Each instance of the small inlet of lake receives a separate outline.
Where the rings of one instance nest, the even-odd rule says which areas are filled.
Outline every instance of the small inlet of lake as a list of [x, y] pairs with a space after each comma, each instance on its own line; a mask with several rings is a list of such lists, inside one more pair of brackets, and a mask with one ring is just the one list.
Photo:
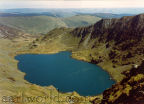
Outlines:
[[61, 53], [51, 54], [25, 54], [16, 56], [15, 59], [19, 61], [18, 66], [18, 67], [21, 71], [26, 73], [25, 79], [31, 83], [43, 86], [47, 86], [52, 85], [57, 88], [62, 92], [71, 92], [75, 91], [84, 96], [91, 96], [95, 95], [100, 94], [105, 90], [108, 88], [109, 88], [116, 82], [113, 80], [111, 80], [109, 74], [105, 71], [99, 67], [93, 64], [82, 61], [76, 60], [70, 57], [71, 53], [69, 52], [59, 52]]

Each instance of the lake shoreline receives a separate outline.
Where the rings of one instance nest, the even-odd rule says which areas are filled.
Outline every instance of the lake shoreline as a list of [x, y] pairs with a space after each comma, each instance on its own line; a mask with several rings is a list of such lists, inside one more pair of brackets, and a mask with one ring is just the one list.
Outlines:
[[[107, 73], [108, 72], [102, 69], [101, 69], [102, 68], [92, 63], [87, 62], [82, 60], [78, 60], [74, 58], [72, 58], [72, 53], [69, 51], [61, 51], [54, 53], [49, 53], [51, 54], [47, 53], [41, 54], [37, 53], [39, 54], [35, 53], [25, 53], [16, 55], [15, 58], [17, 61], [16, 56], [21, 55], [49, 55], [54, 54], [52, 55], [57, 54], [59, 54], [65, 52], [67, 52], [71, 55], [68, 55], [69, 58], [74, 60], [77, 61], [85, 62], [90, 64], [94, 65], [102, 70], [103, 71]], [[108, 77], [111, 77], [108, 79], [112, 81], [111, 76]], [[19, 67], [18, 69], [23, 72]], [[24, 71], [25, 75], [26, 77], [26, 73]], [[86, 95], [81, 95], [81, 94], [79, 95], [84, 96]], [[19, 65], [19, 60], [18, 63]], [[114, 79], [113, 81], [115, 82]], [[29, 82], [31, 83], [30, 80]], [[63, 92], [66, 93], [68, 92]], [[95, 94], [98, 95], [100, 94]], [[94, 96], [96, 95], [91, 95]], [[27, 80], [26, 78], [25, 80]], [[41, 84], [40, 86], [42, 86]], [[96, 69], [96, 71], [97, 71], [97, 70]], [[108, 74], [109, 76], [109, 73]], [[24, 76], [24, 78], [25, 78], [25, 77]], [[114, 84], [115, 84], [115, 83], [114, 82]], [[48, 86], [49, 86], [49, 85], [48, 84]]]

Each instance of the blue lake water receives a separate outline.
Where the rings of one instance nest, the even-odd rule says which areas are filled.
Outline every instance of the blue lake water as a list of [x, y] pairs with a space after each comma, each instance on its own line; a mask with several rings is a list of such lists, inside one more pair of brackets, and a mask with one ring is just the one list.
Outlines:
[[106, 89], [112, 87], [110, 86], [116, 82], [112, 80], [110, 80], [109, 74], [96, 65], [74, 59], [70, 57], [71, 53], [69, 52], [59, 52], [61, 53], [53, 54], [27, 54], [19, 55], [15, 57], [18, 61], [19, 59], [18, 67], [21, 71], [26, 73], [25, 79], [30, 82], [35, 84], [43, 86], [47, 86], [52, 85], [59, 89], [62, 92], [70, 92], [75, 91], [84, 96], [92, 95], [96, 95], [101, 93]]

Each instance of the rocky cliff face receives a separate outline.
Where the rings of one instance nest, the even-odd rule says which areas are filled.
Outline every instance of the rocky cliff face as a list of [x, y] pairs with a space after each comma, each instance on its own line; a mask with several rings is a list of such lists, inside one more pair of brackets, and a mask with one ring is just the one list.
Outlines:
[[91, 26], [82, 28], [78, 28], [74, 29], [72, 33], [74, 33], [75, 36], [80, 36], [80, 34], [86, 35], [86, 34], [90, 32], [92, 33], [92, 37], [90, 38], [95, 38], [99, 36], [103, 37], [105, 33], [106, 35], [107, 33], [106, 37], [107, 35], [107, 41], [109, 41], [113, 39], [116, 41], [125, 40], [128, 38], [129, 39], [131, 39], [136, 36], [140, 36], [144, 35], [144, 24], [143, 26], [144, 20], [144, 14], [141, 14], [141, 15], [125, 17], [118, 19], [103, 19], [98, 22], [95, 24]]
[[[105, 91], [104, 90], [103, 97], [101, 104], [143, 104], [144, 102], [144, 98], [143, 100], [144, 96], [144, 60], [141, 65], [137, 67], [134, 67], [129, 71], [124, 72], [124, 73], [126, 76], [122, 81], [112, 86], [113, 87], [109, 89]], [[95, 101], [94, 99], [93, 104], [97, 104], [96, 99]]]
[[117, 44], [118, 44], [126, 40], [141, 40], [141, 38], [144, 34], [144, 24], [143, 26], [144, 20], [144, 14], [142, 14], [140, 15], [128, 17], [124, 17], [120, 19], [103, 19], [98, 22], [94, 25], [88, 27], [80, 28], [76, 28], [72, 33], [76, 36], [82, 36], [83, 39], [88, 33], [89, 33], [93, 34], [91, 35], [91, 39], [98, 38], [102, 39], [101, 40], [105, 38], [105, 42], [108, 42], [114, 40], [116, 45]]
[[[95, 24], [91, 26], [82, 28], [77, 28], [72, 31], [72, 34], [75, 36], [82, 37], [81, 42], [85, 40], [83, 39], [89, 34], [91, 34], [91, 38], [89, 39], [94, 39], [98, 38], [98, 41], [101, 42], [108, 43], [112, 41], [114, 42], [114, 45], [118, 45], [127, 41], [131, 42], [130, 43], [128, 44], [135, 42], [137, 43], [141, 41], [143, 39], [144, 33], [144, 24], [143, 26], [144, 20], [144, 14], [142, 14], [140, 15], [134, 16], [124, 17], [120, 19], [103, 19], [98, 22]], [[121, 47], [124, 51], [124, 47]], [[134, 41], [132, 42], [130, 41]]]
[[[144, 50], [142, 45], [144, 36], [144, 14], [142, 14], [140, 15], [128, 17], [124, 17], [120, 19], [105, 19], [101, 20], [97, 23], [94, 25], [87, 27], [81, 28], [77, 28], [75, 29], [71, 32], [74, 36], [81, 37], [80, 43], [78, 44], [83, 44], [87, 39], [89, 34], [90, 36], [90, 38], [87, 43], [88, 48], [93, 49], [100, 46], [100, 44], [101, 44], [105, 45], [102, 50], [104, 49], [107, 50], [108, 56], [113, 62], [123, 65], [124, 64], [130, 64], [126, 62], [125, 63], [126, 59], [134, 57], [136, 54], [143, 55]], [[122, 61], [117, 62], [116, 58], [118, 58]], [[132, 61], [131, 63], [133, 63]]]

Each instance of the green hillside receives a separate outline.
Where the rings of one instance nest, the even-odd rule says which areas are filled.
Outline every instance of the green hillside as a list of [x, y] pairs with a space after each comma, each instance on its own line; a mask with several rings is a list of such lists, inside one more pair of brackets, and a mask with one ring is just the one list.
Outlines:
[[49, 31], [50, 30], [51, 30], [56, 27], [66, 27], [67, 25], [62, 21], [58, 18], [56, 18], [48, 16], [32, 16], [28, 17], [1, 17], [0, 19], [0, 23], [5, 24], [3, 25], [11, 26], [16, 28], [21, 29], [27, 32], [32, 33], [45, 33]]
[[68, 27], [74, 27], [85, 26], [93, 24], [100, 20], [101, 18], [95, 16], [85, 15], [76, 15], [78, 16], [74, 16], [61, 19], [66, 23]]
[[55, 28], [64, 27], [73, 27], [84, 26], [88, 25], [93, 24], [99, 20], [101, 19], [98, 17], [85, 15], [83, 16], [75, 16], [64, 18], [60, 18], [48, 16], [29, 16], [13, 17], [0, 17], [0, 23], [8, 26], [23, 30], [26, 32], [34, 34], [41, 33], [46, 33]]

